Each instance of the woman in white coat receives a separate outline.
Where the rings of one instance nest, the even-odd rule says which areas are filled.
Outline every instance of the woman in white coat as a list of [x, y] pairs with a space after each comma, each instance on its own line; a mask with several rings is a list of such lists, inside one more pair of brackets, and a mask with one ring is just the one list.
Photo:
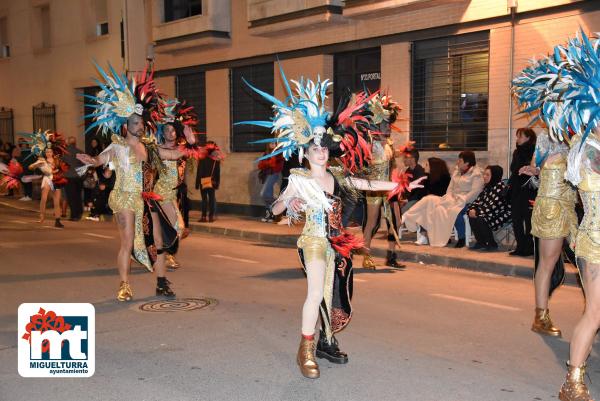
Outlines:
[[484, 187], [483, 175], [481, 169], [477, 167], [474, 153], [470, 151], [463, 151], [459, 155], [456, 167], [452, 175], [451, 181], [446, 193], [443, 197], [433, 196], [426, 196], [418, 202], [404, 214], [402, 219], [407, 229], [414, 232], [421, 228], [418, 237], [418, 243], [423, 245], [428, 243], [433, 246], [440, 247], [446, 246], [451, 235], [452, 229], [456, 224], [459, 240], [455, 247], [464, 246], [465, 234], [465, 229], [463, 217], [468, 204], [475, 200]]

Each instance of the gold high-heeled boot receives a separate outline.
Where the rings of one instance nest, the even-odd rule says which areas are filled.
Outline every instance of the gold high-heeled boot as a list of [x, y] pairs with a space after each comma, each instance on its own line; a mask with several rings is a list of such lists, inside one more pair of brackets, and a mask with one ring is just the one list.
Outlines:
[[166, 267], [171, 270], [176, 270], [180, 268], [181, 267], [179, 263], [176, 259], [172, 254], [167, 253], [165, 259]]
[[121, 281], [117, 296], [118, 301], [124, 302], [125, 301], [129, 301], [133, 298], [133, 293], [131, 288], [128, 282], [122, 281]]
[[562, 386], [559, 393], [559, 400], [564, 401], [593, 401], [590, 395], [584, 380], [585, 371], [586, 367], [585, 363], [578, 367], [570, 365], [570, 362], [567, 362], [568, 372], [565, 381]]
[[320, 373], [318, 365], [315, 358], [315, 339], [308, 339], [302, 335], [297, 357], [297, 362], [300, 368], [302, 375], [307, 378], [315, 379], [320, 377]]
[[531, 328], [532, 331], [545, 335], [560, 337], [562, 334], [560, 329], [554, 326], [549, 314], [549, 309], [536, 308], [534, 321]]
[[376, 270], [376, 265], [374, 261], [370, 255], [369, 254], [365, 254], [363, 258], [363, 262], [362, 264], [363, 268], [368, 269]]

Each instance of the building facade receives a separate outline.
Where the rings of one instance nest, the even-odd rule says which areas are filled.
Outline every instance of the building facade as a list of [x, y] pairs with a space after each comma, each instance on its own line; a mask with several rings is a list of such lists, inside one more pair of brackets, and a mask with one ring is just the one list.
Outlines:
[[[398, 125], [403, 133], [395, 135], [397, 144], [414, 139], [424, 159], [434, 155], [454, 164], [459, 150], [474, 149], [480, 164], [508, 165], [517, 128], [527, 125], [527, 117], [518, 114], [510, 95], [510, 80], [533, 58], [546, 54], [553, 45], [573, 36], [580, 27], [587, 33], [600, 31], [600, 1], [570, 0], [165, 0], [31, 0], [19, 2], [0, 0], [0, 51], [8, 43], [10, 55], [0, 59], [0, 107], [13, 109], [15, 131], [33, 129], [32, 107], [42, 102], [56, 105], [56, 126], [67, 134], [80, 133], [83, 108], [76, 91], [93, 90], [91, 58], [133, 71], [141, 68], [146, 58], [153, 59], [159, 86], [166, 94], [185, 99], [197, 109], [201, 122], [197, 128], [220, 145], [227, 155], [221, 169], [221, 186], [217, 193], [221, 211], [256, 212], [261, 202], [255, 161], [264, 149], [248, 142], [269, 135], [262, 129], [233, 125], [238, 121], [269, 118], [269, 106], [258, 101], [242, 83], [242, 77], [265, 91], [285, 96], [277, 59], [289, 79], [326, 77], [335, 81], [329, 104], [332, 109], [343, 89], [386, 89], [403, 108]], [[192, 199], [199, 199], [194, 188], [195, 170], [192, 162], [188, 176]], [[49, 10], [50, 29], [42, 23]], [[103, 35], [103, 21], [108, 21], [108, 35]], [[45, 31], [51, 32], [49, 43], [44, 42]], [[119, 31], [120, 20], [124, 25], [124, 34]], [[30, 28], [19, 21], [32, 21]]]

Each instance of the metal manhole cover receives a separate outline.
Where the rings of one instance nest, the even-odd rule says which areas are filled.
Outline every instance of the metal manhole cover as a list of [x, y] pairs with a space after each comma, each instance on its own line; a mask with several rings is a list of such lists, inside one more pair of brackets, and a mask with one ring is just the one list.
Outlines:
[[191, 311], [205, 308], [209, 306], [217, 304], [217, 300], [210, 298], [180, 298], [182, 299], [166, 300], [161, 300], [145, 303], [139, 306], [139, 310], [146, 312], [170, 312]]

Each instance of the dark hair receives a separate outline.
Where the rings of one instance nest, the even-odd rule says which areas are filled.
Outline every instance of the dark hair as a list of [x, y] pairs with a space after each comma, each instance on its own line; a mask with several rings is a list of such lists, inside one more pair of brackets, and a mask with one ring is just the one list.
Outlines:
[[517, 136], [522, 135], [528, 138], [527, 144], [528, 143], [531, 145], [535, 145], [537, 137], [535, 132], [533, 129], [529, 128], [521, 128], [517, 129], [516, 134]]
[[485, 186], [490, 188], [494, 186], [499, 182], [502, 180], [503, 173], [503, 169], [501, 166], [497, 165], [488, 165], [485, 170], [490, 170], [491, 176], [490, 182]]
[[429, 175], [429, 179], [428, 179], [430, 183], [434, 183], [440, 180], [442, 176], [447, 175], [445, 176], [450, 176], [449, 170], [447, 165], [445, 161], [439, 158], [432, 157], [428, 159], [429, 169], [430, 170]]
[[411, 156], [411, 157], [415, 159], [415, 162], [418, 162], [420, 157], [419, 151], [415, 148], [409, 149], [406, 153]]
[[464, 162], [469, 164], [470, 168], [476, 165], [476, 159], [475, 155], [473, 151], [469, 151], [467, 150], [468, 151], [463, 151], [459, 153], [458, 157], [464, 161]]

